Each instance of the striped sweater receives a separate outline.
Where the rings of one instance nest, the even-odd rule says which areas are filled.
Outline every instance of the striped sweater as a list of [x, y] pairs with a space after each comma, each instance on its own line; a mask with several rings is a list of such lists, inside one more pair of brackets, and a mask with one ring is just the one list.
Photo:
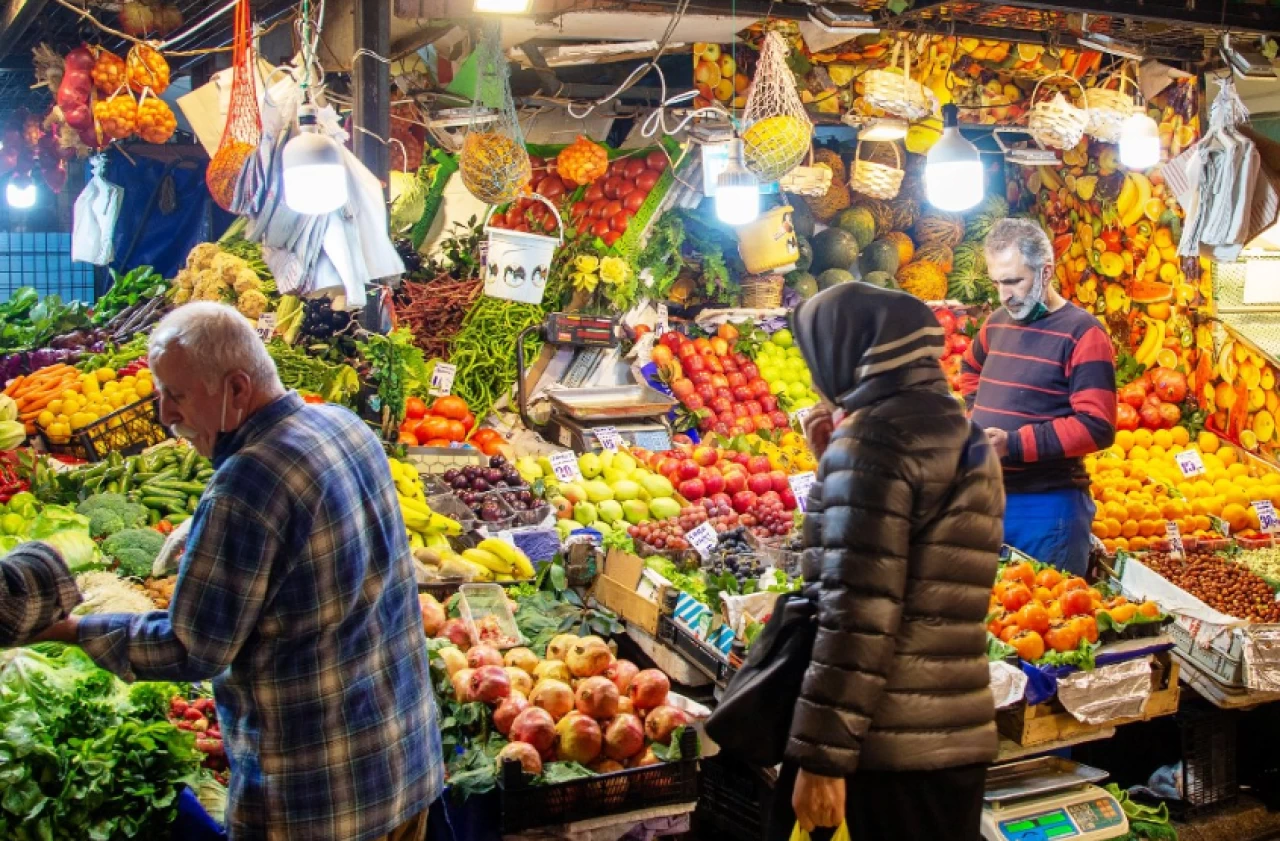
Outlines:
[[999, 428], [1008, 432], [1008, 454], [1003, 460], [1005, 487], [1010, 494], [1088, 486], [1082, 458], [1109, 446], [1114, 442], [1116, 407], [1115, 373], [1112, 344], [1099, 322], [1085, 311], [1069, 303], [1030, 325], [1019, 324], [1002, 308], [990, 316], [962, 360], [961, 389], [974, 421], [984, 428]]

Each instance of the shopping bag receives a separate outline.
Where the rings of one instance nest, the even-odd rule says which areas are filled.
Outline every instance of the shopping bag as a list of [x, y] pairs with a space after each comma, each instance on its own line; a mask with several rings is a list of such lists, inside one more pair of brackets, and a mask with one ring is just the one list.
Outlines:
[[227, 117], [219, 147], [209, 163], [206, 173], [206, 180], [211, 195], [219, 206], [225, 210], [231, 211], [234, 197], [235, 185], [245, 162], [256, 150], [261, 138], [261, 122], [253, 73], [254, 57], [249, 0], [239, 0], [235, 11], [233, 60], [234, 72]]
[[[798, 822], [794, 827], [789, 841], [810, 841], [810, 834], [802, 830]], [[847, 823], [842, 823], [835, 833], [832, 837], [831, 841], [850, 841], [850, 835], [848, 830]]]
[[114, 257], [113, 235], [123, 198], [124, 189], [107, 181], [103, 176], [105, 165], [105, 156], [98, 155], [92, 162], [93, 174], [90, 180], [74, 204], [71, 251], [72, 260], [103, 266], [110, 264]]

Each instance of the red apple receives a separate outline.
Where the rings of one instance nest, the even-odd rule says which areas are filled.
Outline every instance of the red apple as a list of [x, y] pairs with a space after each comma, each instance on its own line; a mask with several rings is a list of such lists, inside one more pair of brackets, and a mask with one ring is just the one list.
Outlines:
[[740, 373], [729, 373], [726, 378], [729, 386], [732, 387], [736, 387], [744, 385], [747, 383], [747, 379]]
[[746, 468], [752, 456], [748, 453], [736, 451], [731, 455], [734, 462]]
[[714, 356], [706, 356], [708, 369], [718, 374], [724, 374], [725, 370], [719, 358]]
[[772, 484], [772, 490], [781, 493], [789, 488], [788, 476], [782, 470], [773, 470], [768, 474]]
[[767, 473], [757, 473], [750, 476], [747, 483], [748, 490], [757, 495], [761, 495], [771, 491], [773, 486], [772, 481]]
[[775, 429], [784, 429], [788, 427], [790, 423], [789, 419], [785, 412], [775, 409], [770, 411], [769, 415], [773, 423]]
[[790, 511], [794, 511], [797, 507], [797, 501], [795, 496], [791, 489], [789, 488], [779, 493], [779, 495], [785, 510]]
[[744, 415], [735, 422], [741, 427], [743, 434], [750, 434], [758, 431], [750, 416], [744, 413]]
[[732, 499], [733, 509], [740, 514], [747, 514], [757, 502], [757, 494], [748, 490], [745, 490], [734, 493]]
[[771, 431], [775, 428], [773, 422], [767, 414], [760, 413], [752, 416], [753, 423], [756, 427], [757, 431]]
[[696, 385], [695, 392], [702, 399], [704, 403], [709, 404], [715, 399], [715, 393], [714, 388], [707, 384]]
[[705, 406], [705, 402], [702, 397], [695, 393], [688, 396], [682, 402], [686, 408], [695, 413], [701, 411]]
[[681, 462], [678, 475], [681, 480], [689, 480], [697, 478], [700, 474], [701, 470], [700, 466], [695, 462], [691, 460], [685, 460]]
[[[727, 379], [722, 373], [713, 373], [711, 377], [711, 384], [717, 388], [717, 390], [729, 388]], [[732, 395], [732, 391], [728, 392]]]
[[685, 342], [678, 345], [677, 355], [681, 360], [687, 364], [688, 360], [697, 356], [696, 348], [690, 343]]
[[732, 495], [742, 492], [746, 489], [747, 479], [747, 475], [742, 470], [732, 470], [724, 472], [725, 486], [725, 493]]
[[762, 405], [759, 401], [752, 399], [745, 404], [749, 412], [753, 417], [764, 412]]
[[707, 495], [713, 495], [722, 493], [725, 487], [725, 479], [721, 474], [713, 470], [705, 470], [701, 477]]
[[719, 415], [727, 415], [732, 416], [733, 410], [733, 405], [731, 400], [720, 396], [716, 396], [707, 404]]
[[734, 400], [740, 403], [745, 403], [753, 398], [754, 394], [748, 386], [743, 385], [731, 388]]
[[680, 483], [678, 490], [681, 496], [690, 501], [695, 501], [701, 498], [705, 495], [706, 491], [704, 483], [701, 479], [691, 478]]
[[713, 447], [704, 445], [699, 447], [694, 450], [692, 455], [695, 462], [701, 466], [708, 467], [715, 465], [719, 458], [717, 450]]
[[701, 372], [692, 373], [690, 378], [696, 387], [697, 386], [710, 385], [711, 374], [705, 371], [699, 371]]
[[750, 381], [758, 378], [759, 374], [758, 368], [755, 364], [748, 361], [744, 364], [740, 364], [739, 367], [740, 372]]
[[679, 460], [671, 457], [663, 457], [658, 463], [657, 472], [670, 480], [674, 480], [678, 475], [681, 463]]
[[714, 412], [704, 409], [700, 405], [698, 409], [698, 426], [700, 430], [705, 433], [713, 429], [718, 419]]
[[749, 473], [754, 474], [769, 473], [772, 468], [767, 457], [762, 455], [751, 456], [746, 466]]
[[758, 399], [764, 413], [772, 413], [777, 410], [777, 398], [770, 393], [759, 398]]
[[758, 398], [771, 393], [768, 382], [760, 378], [756, 378], [747, 385], [751, 390], [754, 397]]
[[723, 437], [729, 437], [731, 430], [731, 425], [722, 419], [720, 419], [713, 427], [713, 431], [714, 433]]
[[726, 386], [716, 386], [716, 394], [717, 398], [721, 398], [731, 402], [733, 398], [732, 395], [732, 391]]
[[707, 370], [707, 366], [705, 360], [696, 354], [691, 354], [684, 362], [685, 368], [691, 373], [695, 373]]

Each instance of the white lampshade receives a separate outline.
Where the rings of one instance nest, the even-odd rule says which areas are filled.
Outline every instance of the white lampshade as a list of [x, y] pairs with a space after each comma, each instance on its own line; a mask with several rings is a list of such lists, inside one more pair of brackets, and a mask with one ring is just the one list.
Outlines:
[[975, 207], [983, 199], [984, 187], [983, 169], [978, 148], [959, 133], [957, 116], [958, 111], [954, 105], [948, 105], [943, 108], [944, 128], [941, 139], [928, 150], [924, 177], [927, 201], [942, 211], [959, 212]]
[[532, 0], [474, 0], [473, 11], [477, 13], [500, 14], [522, 14], [528, 11]]
[[33, 207], [36, 201], [37, 193], [34, 182], [28, 177], [14, 176], [8, 183], [6, 189], [6, 199], [9, 206], [16, 209], [27, 209]]
[[1160, 162], [1161, 148], [1158, 124], [1142, 110], [1128, 117], [1122, 126], [1119, 148], [1119, 158], [1122, 165], [1130, 169], [1141, 170], [1149, 169]]
[[743, 225], [756, 219], [759, 213], [759, 183], [757, 178], [744, 167], [743, 160], [742, 143], [741, 139], [736, 138], [730, 142], [728, 164], [718, 177], [715, 195], [715, 205], [718, 219], [728, 225], [735, 226]]
[[311, 215], [322, 215], [336, 210], [348, 201], [347, 175], [341, 149], [335, 141], [317, 132], [314, 106], [302, 105], [298, 117], [300, 133], [288, 141], [282, 155], [285, 202], [290, 209], [297, 213]]

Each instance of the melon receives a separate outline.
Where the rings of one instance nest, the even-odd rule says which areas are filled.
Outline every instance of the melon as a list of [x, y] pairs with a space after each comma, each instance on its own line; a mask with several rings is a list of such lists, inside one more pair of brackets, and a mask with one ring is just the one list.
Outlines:
[[852, 273], [846, 270], [837, 268], [832, 268], [824, 271], [816, 277], [816, 285], [822, 290], [828, 289], [840, 284], [854, 282], [856, 279]]
[[896, 215], [893, 207], [889, 202], [873, 199], [864, 199], [858, 203], [858, 207], [865, 208], [871, 215], [875, 224], [875, 237], [895, 230], [895, 219]]
[[937, 264], [917, 260], [899, 270], [896, 279], [899, 287], [924, 301], [938, 301], [944, 299], [947, 291], [947, 276]]
[[819, 276], [828, 269], [835, 268], [850, 271], [857, 263], [860, 248], [854, 235], [838, 227], [831, 227], [817, 234], [812, 241], [813, 258], [809, 271]]
[[[911, 228], [916, 222], [920, 215], [920, 208], [917, 202], [901, 195], [890, 204], [892, 215], [892, 229], [901, 231]], [[887, 232], [881, 232], [882, 235]]]
[[899, 265], [905, 265], [911, 262], [914, 256], [915, 249], [915, 245], [911, 238], [907, 234], [900, 231], [895, 231], [887, 234], [881, 239], [883, 239], [894, 244], [898, 251], [899, 259]]
[[944, 274], [950, 272], [953, 267], [954, 254], [951, 248], [935, 243], [931, 243], [922, 246], [916, 253], [914, 262], [932, 263], [940, 267]]
[[921, 218], [914, 227], [914, 239], [920, 247], [930, 244], [937, 244], [950, 248], [954, 248], [962, 242], [965, 234], [964, 219], [957, 214], [948, 214], [932, 213]]
[[836, 220], [835, 226], [855, 236], [859, 250], [866, 247], [875, 239], [876, 231], [876, 225], [875, 220], [869, 210], [864, 207], [857, 207], [847, 209], [840, 213]]
[[831, 220], [838, 213], [849, 206], [850, 202], [849, 190], [843, 181], [833, 178], [831, 185], [823, 196], [817, 197], [805, 197], [805, 202], [816, 220], [825, 222]]
[[873, 241], [860, 253], [859, 264], [863, 273], [882, 272], [892, 275], [896, 273], [900, 264], [898, 250], [896, 245], [884, 239]]
[[806, 271], [810, 268], [813, 258], [813, 251], [812, 246], [807, 238], [803, 236], [797, 235], [797, 248], [799, 255], [796, 261], [795, 270], [800, 271]]
[[965, 228], [964, 239], [973, 242], [984, 242], [992, 227], [999, 221], [1009, 215], [1009, 204], [1002, 196], [995, 194], [990, 194], [968, 218]]
[[787, 285], [794, 289], [801, 299], [807, 299], [816, 294], [820, 289], [816, 278], [810, 272], [797, 270], [790, 273], [786, 276]]
[[871, 272], [864, 275], [863, 281], [872, 285], [887, 289], [897, 289], [898, 286], [892, 275], [885, 272]]

